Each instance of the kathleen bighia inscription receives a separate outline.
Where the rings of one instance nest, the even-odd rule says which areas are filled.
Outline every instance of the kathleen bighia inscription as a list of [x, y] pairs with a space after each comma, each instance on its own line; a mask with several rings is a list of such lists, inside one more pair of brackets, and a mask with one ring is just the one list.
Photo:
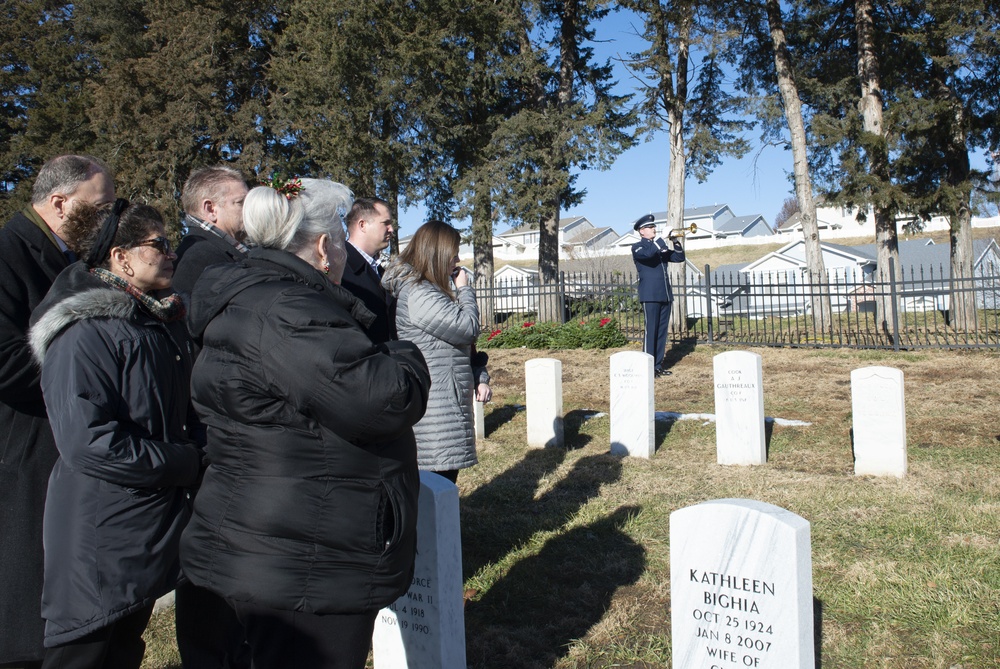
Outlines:
[[[703, 591], [703, 603], [706, 608], [695, 608], [692, 612], [693, 619], [706, 625], [696, 627], [696, 637], [707, 642], [718, 642], [717, 646], [709, 645], [705, 648], [709, 658], [754, 667], [759, 666], [760, 658], [747, 654], [747, 651], [768, 652], [772, 644], [768, 639], [748, 635], [773, 635], [773, 625], [758, 619], [736, 616], [734, 612], [760, 614], [760, 605], [755, 597], [714, 592], [707, 589]], [[689, 581], [716, 588], [727, 588], [742, 593], [765, 596], [775, 596], [776, 592], [774, 583], [762, 580], [691, 568], [689, 572]], [[726, 610], [718, 613], [714, 608]], [[721, 666], [712, 664], [712, 669]]]

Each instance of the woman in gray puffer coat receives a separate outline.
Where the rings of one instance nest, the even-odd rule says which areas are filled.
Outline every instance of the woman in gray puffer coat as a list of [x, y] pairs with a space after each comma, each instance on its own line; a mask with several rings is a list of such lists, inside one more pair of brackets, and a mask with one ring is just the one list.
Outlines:
[[474, 354], [474, 345], [480, 331], [480, 320], [474, 292], [465, 271], [458, 267], [460, 236], [457, 230], [442, 221], [429, 221], [419, 228], [407, 247], [387, 270], [382, 282], [384, 287], [396, 297], [396, 327], [399, 339], [415, 343], [423, 354], [431, 374], [431, 388], [425, 415], [413, 428], [417, 443], [419, 469], [439, 473], [454, 482], [459, 470], [477, 464], [474, 424], [473, 400], [488, 401], [491, 396], [485, 353]]

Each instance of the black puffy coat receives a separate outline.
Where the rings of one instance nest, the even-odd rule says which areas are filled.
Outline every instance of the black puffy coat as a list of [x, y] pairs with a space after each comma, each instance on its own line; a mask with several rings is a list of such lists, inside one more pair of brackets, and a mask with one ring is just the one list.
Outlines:
[[412, 577], [419, 481], [412, 427], [424, 413], [430, 380], [419, 349], [408, 343], [373, 344], [362, 328], [374, 317], [358, 300], [291, 253], [255, 248], [244, 263], [208, 268], [196, 285], [188, 325], [203, 347], [195, 366], [192, 387], [195, 407], [208, 429], [208, 466], [195, 505], [194, 515], [182, 538], [182, 566], [190, 580], [229, 599], [276, 609], [318, 613], [357, 613], [381, 609], [406, 591]]
[[48, 295], [33, 314], [30, 342], [42, 369], [41, 384], [59, 456], [49, 480], [44, 519], [45, 573], [42, 600], [46, 647], [65, 644], [149, 605], [175, 587], [179, 574], [179, 535], [191, 513], [187, 487], [196, 483], [203, 453], [189, 437], [195, 429], [190, 408], [191, 345], [182, 322], [166, 324], [150, 316], [133, 297], [91, 275], [82, 263], [76, 263], [59, 275]]

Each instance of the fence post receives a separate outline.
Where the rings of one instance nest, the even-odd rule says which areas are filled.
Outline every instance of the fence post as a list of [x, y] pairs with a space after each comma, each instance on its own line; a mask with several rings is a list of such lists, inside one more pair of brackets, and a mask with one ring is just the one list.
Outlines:
[[893, 348], [897, 353], [900, 349], [899, 341], [898, 302], [897, 287], [895, 275], [894, 259], [890, 257], [889, 263], [890, 288], [892, 304], [892, 328]]
[[562, 324], [566, 323], [568, 319], [566, 297], [566, 276], [564, 271], [560, 271], [559, 278], [559, 305], [558, 324]]
[[707, 339], [709, 344], [713, 344], [713, 324], [712, 320], [713, 316], [712, 309], [712, 287], [710, 269], [710, 265], [706, 264], [704, 268], [705, 288], [705, 297], [707, 324]]

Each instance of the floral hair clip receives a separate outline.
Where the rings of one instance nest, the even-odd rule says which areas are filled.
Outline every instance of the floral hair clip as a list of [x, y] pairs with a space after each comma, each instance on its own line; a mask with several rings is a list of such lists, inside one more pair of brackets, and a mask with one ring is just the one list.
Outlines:
[[269, 187], [284, 195], [286, 199], [290, 200], [298, 196], [305, 189], [299, 178], [294, 177], [284, 181], [276, 172], [268, 179], [263, 179], [260, 181], [261, 185]]

